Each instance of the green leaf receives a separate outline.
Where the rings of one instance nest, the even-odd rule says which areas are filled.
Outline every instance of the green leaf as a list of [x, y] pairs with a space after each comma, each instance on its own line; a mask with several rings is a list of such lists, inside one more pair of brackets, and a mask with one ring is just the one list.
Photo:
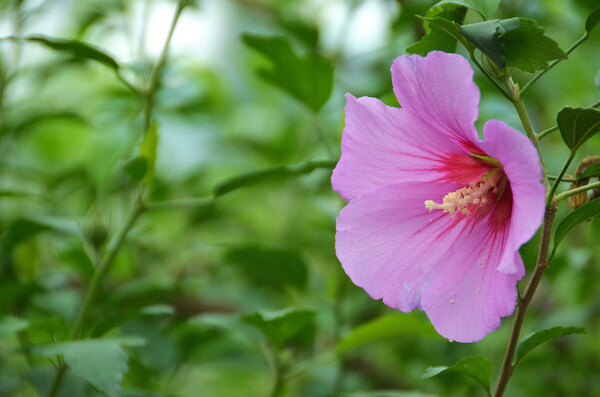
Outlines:
[[576, 176], [577, 180], [587, 179], [595, 177], [600, 177], [600, 163], [596, 163], [591, 165], [587, 167], [583, 173], [579, 175]]
[[475, 11], [488, 20], [497, 10], [501, 0], [443, 0], [436, 4], [437, 5], [452, 3], [467, 7]]
[[263, 311], [241, 317], [243, 322], [252, 326], [259, 330], [272, 345], [277, 348], [282, 348], [288, 344], [293, 343], [301, 343], [306, 342], [307, 335], [310, 339], [314, 333], [314, 322], [315, 312], [308, 310], [301, 310], [293, 308], [286, 309], [274, 312], [269, 312]]
[[600, 6], [597, 6], [588, 17], [586, 21], [585, 28], [587, 34], [591, 33], [591, 32], [600, 22]]
[[127, 337], [129, 338], [107, 339], [83, 340], [36, 347], [32, 349], [35, 353], [48, 357], [56, 355], [62, 355], [66, 363], [74, 374], [84, 378], [96, 388], [110, 396], [119, 396], [122, 375], [127, 372], [127, 354], [122, 350], [121, 345], [134, 346], [142, 345], [144, 340], [136, 337]]
[[546, 68], [551, 60], [566, 58], [566, 54], [560, 49], [555, 41], [544, 35], [544, 30], [535, 20], [526, 18], [511, 18], [503, 20], [495, 20], [461, 26], [461, 33], [494, 62], [501, 70], [507, 66], [517, 68], [527, 72], [533, 72]]
[[470, 41], [467, 40], [466, 37], [461, 34], [460, 29], [461, 25], [453, 21], [437, 17], [433, 18], [425, 18], [430, 24], [435, 26], [442, 30], [459, 42], [470, 52], [473, 50], [473, 46]]
[[298, 165], [288, 166], [278, 166], [252, 171], [235, 176], [220, 183], [213, 189], [213, 194], [218, 197], [240, 188], [254, 185], [273, 180], [279, 180], [296, 175], [307, 174], [317, 169], [334, 169], [336, 161], [309, 161]]
[[569, 232], [578, 225], [586, 221], [591, 218], [600, 214], [600, 198], [589, 202], [578, 208], [563, 219], [557, 228], [554, 237], [554, 245], [552, 255], [553, 256], [558, 246], [567, 233]]
[[508, 66], [515, 67], [521, 70], [532, 73], [538, 70], [544, 69], [548, 66], [548, 62], [558, 59], [566, 59], [567, 55], [558, 45], [555, 41], [544, 34], [544, 28], [539, 25], [536, 20], [525, 18], [519, 18], [520, 24], [518, 28], [514, 30], [509, 30], [504, 37], [504, 43], [506, 62]]
[[330, 61], [315, 53], [309, 52], [302, 57], [298, 56], [293, 50], [288, 40], [284, 37], [274, 36], [268, 37], [248, 34], [244, 34], [241, 39], [247, 46], [259, 52], [272, 62], [272, 69], [261, 69], [257, 72], [263, 79], [277, 86], [305, 104], [314, 111], [318, 111], [325, 103], [331, 94], [333, 83], [333, 67]]
[[155, 122], [153, 122], [145, 133], [139, 150], [139, 156], [145, 158], [147, 168], [143, 178], [147, 183], [153, 177], [154, 173], [155, 166], [157, 154], [158, 138], [158, 124]]
[[558, 114], [557, 119], [557, 123], [564, 141], [574, 154], [582, 144], [594, 135], [600, 131], [600, 110], [592, 108], [578, 108], [564, 107]]
[[535, 348], [547, 342], [566, 335], [577, 333], [586, 333], [586, 329], [579, 327], [567, 327], [557, 326], [552, 328], [546, 329], [532, 334], [523, 339], [519, 344], [516, 352], [515, 365], [520, 362], [523, 357]]
[[124, 164], [124, 169], [127, 174], [132, 178], [136, 180], [142, 180], [146, 174], [148, 170], [148, 160], [143, 156], [137, 156], [132, 159], [128, 161]]
[[462, 24], [466, 12], [466, 8], [452, 4], [448, 4], [442, 6], [429, 8], [423, 23], [427, 34], [419, 41], [406, 48], [406, 52], [424, 56], [431, 51], [438, 50], [446, 52], [455, 52], [457, 44], [457, 39], [462, 39], [463, 44], [466, 42], [456, 27]]
[[292, 287], [300, 289], [304, 288], [306, 284], [308, 276], [308, 271], [306, 263], [298, 251], [285, 249], [268, 248], [255, 245], [247, 245], [230, 249], [225, 254], [225, 262], [235, 267], [251, 282], [257, 286], [269, 288], [280, 293], [287, 287]]
[[443, 373], [454, 372], [458, 372], [470, 377], [480, 384], [486, 391], [488, 395], [491, 395], [490, 388], [490, 384], [493, 372], [491, 362], [485, 357], [477, 355], [468, 357], [449, 367], [432, 367], [428, 368], [422, 378], [429, 378]]
[[403, 335], [433, 337], [435, 338], [439, 336], [430, 323], [419, 316], [414, 314], [407, 314], [401, 313], [382, 316], [370, 322], [361, 325], [355, 328], [338, 342], [336, 349], [339, 354], [343, 354], [372, 342], [387, 339], [397, 338]]
[[460, 32], [469, 40], [481, 51], [486, 55], [502, 69], [506, 68], [506, 62], [503, 43], [503, 38], [507, 31], [516, 29], [519, 25], [519, 18], [512, 18], [504, 20], [495, 20], [466, 25], [464, 25], [460, 28]]
[[[118, 63], [109, 55], [100, 49], [89, 44], [79, 41], [54, 38], [38, 35], [32, 35], [21, 38], [23, 40], [38, 43], [55, 50], [63, 52], [79, 58], [96, 61], [116, 71], [119, 67]], [[18, 40], [20, 38], [13, 38]]]
[[1, 318], [0, 319], [0, 338], [16, 333], [22, 330], [27, 328], [29, 324], [28, 320], [12, 316], [6, 316]]

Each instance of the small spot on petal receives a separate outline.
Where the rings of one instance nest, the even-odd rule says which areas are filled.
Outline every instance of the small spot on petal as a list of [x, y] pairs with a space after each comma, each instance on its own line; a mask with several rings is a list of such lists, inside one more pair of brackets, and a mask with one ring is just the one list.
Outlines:
[[449, 302], [450, 304], [454, 304], [455, 302], [455, 300], [454, 299], [450, 299]]
[[476, 292], [479, 293], [480, 293], [480, 288], [477, 288]]

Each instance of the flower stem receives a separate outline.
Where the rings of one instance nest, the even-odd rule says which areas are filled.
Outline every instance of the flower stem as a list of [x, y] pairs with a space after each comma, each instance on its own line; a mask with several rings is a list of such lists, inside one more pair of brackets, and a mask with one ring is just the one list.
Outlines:
[[598, 182], [591, 183], [574, 189], [572, 189], [556, 195], [554, 199], [557, 202], [561, 201], [573, 195], [593, 189], [598, 188], [600, 188], [600, 181]]
[[487, 70], [477, 59], [474, 54], [474, 52], [471, 52], [471, 59], [475, 65], [479, 68], [489, 81], [496, 86], [503, 96], [512, 101], [513, 99], [510, 94]]
[[553, 220], [557, 209], [556, 205], [553, 202], [546, 210], [542, 230], [541, 241], [536, 265], [533, 273], [521, 298], [518, 302], [515, 319], [505, 354], [500, 376], [494, 397], [502, 397], [506, 387], [514, 369], [513, 359], [516, 349], [523, 321], [528, 307], [539, 284], [544, 272], [550, 265], [550, 261], [548, 255]]
[[[535, 133], [532, 126], [528, 116], [523, 102], [520, 94], [518, 90], [515, 90], [515, 94], [511, 101], [516, 110], [519, 117], [527, 135], [532, 142], [535, 146], [539, 154], [542, 171], [542, 179], [544, 183], [547, 187], [550, 187], [547, 176], [546, 166], [543, 158], [539, 144], [538, 138]], [[509, 84], [514, 84], [511, 80]]]
[[549, 193], [548, 193], [546, 201], [546, 205], [549, 206], [552, 204], [552, 200], [554, 199], [554, 193], [556, 192], [557, 188], [573, 159], [575, 154], [576, 153], [572, 152], [571, 153], [562, 168], [552, 186]]
[[[578, 181], [576, 178], [569, 176], [562, 176], [564, 177], [560, 178], [560, 182], [574, 183]], [[555, 180], [559, 179], [558, 176], [550, 175], [548, 175], [548, 179], [551, 180], [555, 181]]]
[[160, 73], [166, 62], [170, 45], [177, 23], [182, 12], [186, 5], [188, 5], [188, 0], [179, 0], [178, 4], [173, 16], [167, 37], [158, 60], [155, 64], [151, 72], [149, 79], [148, 86], [145, 92], [144, 117], [144, 132], [147, 131], [150, 126], [152, 119], [152, 113], [154, 106], [154, 98], [160, 82]]

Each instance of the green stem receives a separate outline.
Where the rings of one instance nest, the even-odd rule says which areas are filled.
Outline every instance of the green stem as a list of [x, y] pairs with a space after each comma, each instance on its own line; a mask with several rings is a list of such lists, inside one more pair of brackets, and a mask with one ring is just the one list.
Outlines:
[[[538, 134], [538, 140], [540, 140], [552, 132], [558, 130], [558, 125], [556, 125]], [[600, 107], [600, 101], [597, 101], [597, 102], [587, 107], [591, 108], [595, 108]]]
[[[523, 96], [529, 89], [538, 79], [564, 59], [567, 57], [561, 58], [553, 61], [547, 68], [537, 73], [521, 90], [521, 96]], [[568, 55], [589, 38], [589, 32], [585, 31], [587, 32], [566, 51], [566, 55]]]
[[131, 213], [123, 226], [109, 246], [107, 252], [102, 259], [95, 272], [78, 313], [69, 337], [69, 339], [78, 339], [83, 329], [84, 321], [92, 304], [93, 304], [102, 282], [110, 268], [121, 246], [125, 240], [129, 232], [138, 218], [143, 212], [145, 208], [140, 194]]
[[[547, 174], [547, 169], [543, 158], [538, 139], [534, 131], [528, 116], [523, 102], [521, 96], [518, 91], [514, 94], [516, 95], [511, 100], [515, 108], [523, 126], [526, 134], [535, 146], [538, 152], [542, 169], [542, 179], [545, 185], [548, 187], [550, 186], [548, 181]], [[510, 79], [509, 80], [509, 84], [514, 84]]]
[[[136, 201], [133, 209], [122, 228], [110, 245], [106, 254], [98, 265], [77, 315], [69, 336], [69, 340], [78, 339], [82, 333], [86, 318], [90, 309], [94, 302], [103, 280], [110, 268], [120, 248], [139, 216], [143, 213], [146, 208], [143, 202], [143, 192], [141, 192]], [[149, 86], [145, 92], [144, 123], [144, 133], [150, 127], [154, 103], [154, 97], [159, 85], [160, 71], [166, 62], [168, 51], [173, 35], [175, 28], [182, 11], [189, 2], [186, 0], [180, 0], [174, 14], [168, 34], [160, 56], [151, 73], [149, 79]], [[67, 367], [63, 364], [59, 368], [48, 395], [50, 397], [55, 397], [60, 387], [61, 381]], [[137, 92], [120, 74], [117, 74], [119, 78], [135, 91]]]
[[501, 370], [500, 376], [494, 397], [502, 397], [509, 380], [512, 375], [514, 369], [514, 365], [512, 361], [517, 347], [520, 333], [525, 315], [528, 307], [541, 280], [543, 274], [550, 264], [548, 257], [552, 225], [556, 211], [556, 207], [553, 202], [546, 210], [542, 230], [541, 241], [536, 266], [524, 292], [517, 304], [517, 308], [514, 322]]
[[492, 83], [496, 86], [503, 96], [513, 102], [513, 98], [507, 90], [493, 77], [481, 63], [479, 63], [474, 54], [474, 52], [471, 52], [471, 59], [473, 62]]
[[[121, 246], [135, 222], [145, 209], [142, 200], [142, 195], [140, 194], [131, 213], [123, 226], [115, 238], [111, 243], [106, 254], [101, 261], [96, 269], [89, 287], [86, 293], [82, 304], [77, 314], [73, 327], [70, 332], [68, 340], [73, 340], [79, 338], [83, 330], [84, 322], [100, 288], [103, 279], [108, 272]], [[59, 368], [48, 394], [48, 397], [55, 397], [60, 387], [61, 382], [66, 370], [66, 365], [62, 364]]]
[[183, 10], [188, 3], [188, 0], [180, 0], [174, 13], [167, 37], [158, 60], [155, 64], [150, 74], [148, 86], [145, 93], [146, 97], [144, 109], [144, 131], [147, 131], [150, 126], [154, 104], [155, 95], [160, 82], [160, 73], [166, 62], [171, 41], [179, 18]]
[[270, 397], [282, 397], [284, 393], [285, 382], [284, 381], [284, 369], [282, 365], [278, 356], [278, 352], [273, 350], [273, 361], [275, 374], [275, 382], [271, 392]]
[[600, 188], [600, 181], [592, 183], [573, 189], [572, 189], [556, 195], [554, 199], [557, 202], [566, 199], [566, 198], [576, 194], [597, 188]]
[[557, 130], [558, 130], [558, 125], [555, 126], [550, 128], [538, 134], [538, 140], [540, 140], [547, 136], [549, 134]]
[[548, 206], [552, 205], [552, 201], [554, 198], [554, 194], [557, 190], [558, 186], [572, 161], [574, 157], [575, 153], [572, 152], [563, 166], [552, 186], [547, 196], [546, 203], [547, 207]]
[[[574, 183], [579, 181], [575, 178], [571, 177], [564, 177], [560, 178], [560, 182]], [[552, 175], [548, 175], [548, 179], [551, 180], [555, 181], [559, 179], [559, 177], [557, 176]]]
[[510, 78], [505, 78], [503, 82], [508, 91], [513, 93], [512, 102], [518, 114], [527, 135], [534, 144], [539, 153], [544, 183], [549, 189], [546, 199], [546, 207], [542, 230], [541, 239], [536, 266], [524, 292], [517, 303], [515, 318], [503, 362], [497, 387], [493, 397], [502, 397], [514, 369], [513, 359], [518, 343], [520, 333], [527, 309], [536, 291], [545, 270], [549, 267], [550, 263], [548, 256], [553, 221], [557, 208], [552, 199], [553, 195], [571, 160], [571, 155], [550, 189], [546, 168], [540, 149], [537, 137], [532, 127], [524, 106], [520, 92]]

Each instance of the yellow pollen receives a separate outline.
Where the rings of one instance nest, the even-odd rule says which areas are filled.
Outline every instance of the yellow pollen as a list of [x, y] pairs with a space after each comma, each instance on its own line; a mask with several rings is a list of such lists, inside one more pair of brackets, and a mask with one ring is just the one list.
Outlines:
[[454, 299], [450, 299], [449, 302], [451, 304], [455, 303], [455, 300]]
[[497, 184], [502, 174], [496, 170], [480, 177], [478, 181], [469, 183], [469, 187], [465, 187], [453, 192], [446, 194], [441, 204], [437, 203], [432, 200], [427, 200], [424, 202], [425, 206], [430, 212], [435, 209], [439, 209], [446, 213], [448, 213], [454, 218], [457, 212], [467, 215], [471, 214], [468, 205], [478, 205], [482, 206], [488, 202], [486, 195], [491, 191], [497, 193]]

